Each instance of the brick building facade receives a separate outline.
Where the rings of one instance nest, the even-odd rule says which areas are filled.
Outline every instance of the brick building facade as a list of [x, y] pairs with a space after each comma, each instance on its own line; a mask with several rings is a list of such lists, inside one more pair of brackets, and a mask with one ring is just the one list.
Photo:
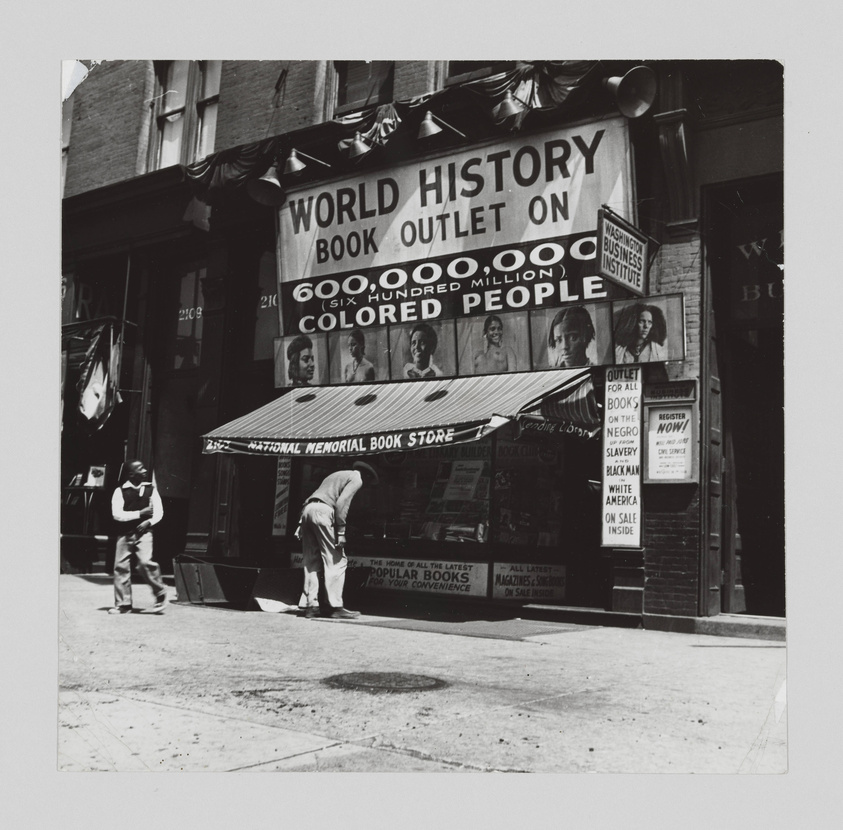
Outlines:
[[[332, 167], [310, 163], [305, 182], [333, 182], [348, 176], [385, 175], [414, 159], [437, 158], [492, 143], [617, 118], [617, 104], [601, 79], [625, 74], [633, 65], [616, 62], [475, 63], [438, 61], [135, 61], [97, 63], [66, 103], [63, 270], [64, 425], [62, 455], [63, 567], [107, 567], [111, 532], [101, 494], [68, 484], [92, 465], [106, 466], [106, 491], [116, 482], [121, 460], [138, 455], [154, 465], [167, 512], [155, 542], [165, 566], [179, 555], [286, 565], [296, 550], [290, 537], [272, 531], [278, 470], [276, 459], [202, 454], [202, 435], [279, 397], [276, 339], [289, 335], [278, 312], [278, 216], [249, 196], [249, 186], [293, 148]], [[693, 382], [696, 475], [683, 483], [641, 483], [641, 547], [613, 548], [595, 542], [600, 516], [576, 532], [582, 550], [560, 545], [569, 592], [553, 601], [639, 615], [651, 626], [679, 627], [683, 619], [731, 612], [784, 615], [783, 471], [775, 456], [783, 453], [782, 408], [782, 66], [770, 61], [654, 61], [657, 91], [650, 111], [627, 122], [634, 209], [627, 218], [651, 238], [656, 250], [648, 276], [651, 297], [682, 296], [685, 346], [683, 359], [642, 365], [643, 385]], [[104, 427], [79, 422], [76, 387], [90, 337], [102, 320], [110, 321], [121, 347], [118, 402]], [[441, 560], [466, 555], [469, 562], [532, 561], [554, 568], [554, 546], [527, 544], [490, 555], [454, 545], [423, 554]], [[539, 96], [509, 121], [490, 114], [509, 88], [522, 96], [530, 78]], [[565, 444], [558, 452], [592, 481], [600, 439], [586, 447]], [[428, 103], [447, 126], [432, 146], [415, 140], [424, 106]], [[376, 151], [355, 162], [347, 147], [360, 130], [375, 136]], [[290, 475], [293, 501], [311, 474], [297, 460]], [[375, 554], [419, 557], [413, 545], [372, 548]], [[603, 392], [603, 368], [592, 369], [598, 402]], [[397, 113], [397, 128], [382, 125]], [[632, 297], [621, 289], [607, 299]], [[562, 80], [567, 91], [553, 100]]]

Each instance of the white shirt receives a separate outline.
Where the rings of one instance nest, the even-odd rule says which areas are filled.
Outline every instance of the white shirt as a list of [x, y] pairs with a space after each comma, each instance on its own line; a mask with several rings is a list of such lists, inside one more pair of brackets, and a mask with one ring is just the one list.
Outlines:
[[[123, 495], [120, 488], [116, 488], [112, 497], [112, 515], [115, 520], [124, 522], [137, 520], [141, 519], [140, 511], [128, 511], [124, 509], [124, 504]], [[150, 501], [153, 511], [152, 517], [146, 520], [152, 525], [159, 522], [163, 516], [163, 505], [159, 494], [157, 488], [153, 487]], [[134, 485], [131, 481], [126, 481], [122, 486], [122, 488], [139, 490], [142, 486], [147, 485], [152, 486], [151, 482], [143, 482], [139, 485]]]

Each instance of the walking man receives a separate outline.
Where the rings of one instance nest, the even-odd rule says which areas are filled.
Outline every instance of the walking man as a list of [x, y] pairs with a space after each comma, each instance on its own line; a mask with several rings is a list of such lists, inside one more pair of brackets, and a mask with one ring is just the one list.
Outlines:
[[342, 470], [329, 474], [305, 502], [297, 534], [303, 543], [304, 584], [303, 595], [305, 602], [304, 616], [310, 618], [319, 615], [319, 572], [323, 575], [325, 594], [330, 607], [323, 610], [322, 615], [337, 619], [353, 619], [360, 613], [344, 608], [343, 597], [347, 559], [345, 552], [346, 518], [353, 498], [364, 483], [377, 484], [379, 479], [376, 471], [367, 463], [357, 460], [350, 470]]
[[162, 581], [159, 565], [152, 560], [153, 546], [151, 528], [163, 517], [163, 506], [159, 495], [143, 462], [139, 460], [132, 460], [126, 463], [127, 480], [114, 491], [112, 498], [112, 516], [120, 524], [121, 535], [117, 538], [114, 568], [114, 584], [115, 606], [109, 610], [108, 614], [123, 614], [132, 612], [131, 559], [133, 553], [138, 561], [137, 568], [143, 578], [151, 588], [155, 597], [155, 603], [151, 610], [154, 614], [162, 612], [167, 603], [167, 591]]

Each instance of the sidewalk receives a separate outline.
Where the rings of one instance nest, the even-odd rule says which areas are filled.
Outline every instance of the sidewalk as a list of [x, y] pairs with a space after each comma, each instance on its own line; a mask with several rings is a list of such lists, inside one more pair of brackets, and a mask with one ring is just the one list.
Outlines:
[[[485, 617], [424, 620], [370, 615], [346, 622], [173, 603], [164, 615], [106, 615], [113, 596], [107, 576], [60, 577], [59, 770], [443, 771], [782, 773], [787, 769], [785, 658], [784, 643], [744, 638], [595, 626], [548, 620]], [[136, 588], [136, 605], [152, 604], [148, 587]], [[395, 685], [417, 685], [413, 691], [395, 691]], [[392, 692], [371, 684], [392, 683]]]

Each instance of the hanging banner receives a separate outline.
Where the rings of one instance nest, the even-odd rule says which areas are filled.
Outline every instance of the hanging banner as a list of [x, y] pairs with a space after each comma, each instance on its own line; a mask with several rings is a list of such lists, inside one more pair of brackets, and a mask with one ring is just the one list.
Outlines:
[[641, 403], [642, 389], [641, 366], [606, 368], [605, 399], [605, 425], [603, 433], [602, 539], [602, 547], [640, 547], [641, 527], [640, 482], [641, 456]]
[[516, 310], [620, 296], [609, 291], [597, 273], [597, 213], [603, 203], [632, 215], [631, 158], [627, 122], [620, 117], [514, 138], [414, 161], [386, 169], [291, 190], [279, 213], [280, 302], [284, 334], [306, 333]]

